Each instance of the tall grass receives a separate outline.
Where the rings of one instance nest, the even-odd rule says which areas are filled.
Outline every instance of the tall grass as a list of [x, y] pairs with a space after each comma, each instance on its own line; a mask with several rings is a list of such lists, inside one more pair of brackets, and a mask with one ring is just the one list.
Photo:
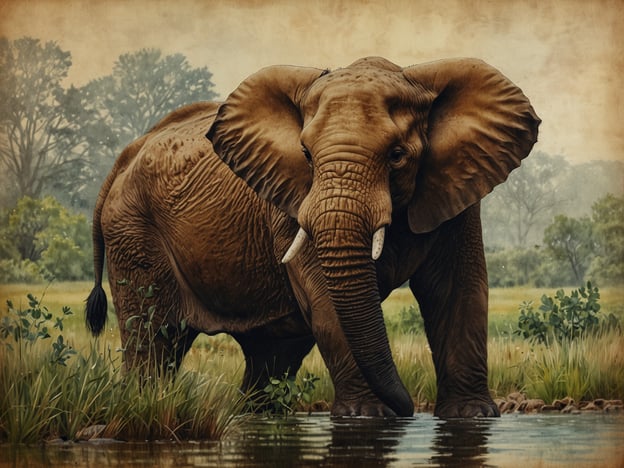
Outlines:
[[[236, 389], [244, 370], [244, 358], [238, 344], [225, 334], [213, 337], [200, 336], [187, 355], [176, 379], [167, 374], [157, 379], [143, 379], [137, 371], [122, 372], [119, 336], [114, 319], [101, 338], [93, 341], [84, 328], [82, 313], [63, 317], [64, 329], [53, 328], [54, 318], [47, 323], [46, 338], [16, 340], [13, 333], [0, 339], [0, 440], [14, 442], [34, 442], [51, 438], [75, 439], [83, 428], [98, 424], [106, 426], [101, 436], [132, 440], [161, 439], [219, 439], [237, 427], [245, 401]], [[517, 324], [518, 306], [523, 300], [538, 300], [545, 290], [494, 290], [491, 295], [490, 334], [488, 345], [489, 387], [494, 397], [503, 397], [514, 391], [524, 391], [529, 398], [540, 398], [549, 403], [556, 399], [570, 396], [578, 401], [598, 398], [619, 399], [624, 398], [624, 337], [616, 329], [597, 335], [589, 335], [573, 342], [553, 343], [549, 346], [534, 345], [508, 332]], [[430, 351], [426, 338], [419, 327], [411, 327], [412, 332], [406, 333], [397, 325], [402, 320], [413, 322], [415, 302], [408, 289], [399, 289], [384, 304], [384, 313], [389, 324], [391, 346], [399, 373], [414, 399], [419, 403], [436, 401], [436, 380]], [[44, 300], [53, 311], [66, 304], [79, 311], [90, 287], [88, 283], [69, 283], [38, 289], [32, 285], [0, 288], [0, 301], [31, 290], [45, 292]], [[320, 377], [312, 396], [314, 400], [334, 401], [334, 389], [320, 354], [316, 348], [304, 360], [302, 371]], [[619, 288], [601, 289], [603, 310], [618, 314], [622, 320], [624, 296]], [[17, 320], [33, 317], [31, 300], [21, 299], [14, 308], [27, 313]], [[3, 325], [14, 318], [5, 308], [0, 313]], [[31, 329], [35, 336], [46, 324]], [[65, 338], [59, 346], [58, 336]]]
[[27, 310], [11, 309], [2, 322], [0, 346], [0, 439], [13, 443], [30, 443], [51, 438], [76, 439], [80, 430], [93, 425], [105, 425], [102, 435], [126, 440], [187, 439], [218, 440], [235, 427], [247, 398], [240, 394], [236, 386], [229, 383], [221, 376], [214, 377], [196, 370], [183, 369], [175, 379], [169, 372], [155, 379], [146, 378], [141, 370], [122, 372], [119, 352], [113, 350], [109, 344], [97, 340], [91, 343], [88, 351], [76, 352], [63, 338], [62, 329], [56, 331], [56, 342], [49, 332], [58, 320], [32, 297]]
[[581, 340], [567, 341], [557, 345], [543, 346], [530, 350], [524, 363], [526, 393], [549, 402], [569, 395], [577, 401], [600, 398], [613, 399], [621, 399], [624, 395], [624, 339], [620, 333], [611, 331], [600, 335], [589, 335]]

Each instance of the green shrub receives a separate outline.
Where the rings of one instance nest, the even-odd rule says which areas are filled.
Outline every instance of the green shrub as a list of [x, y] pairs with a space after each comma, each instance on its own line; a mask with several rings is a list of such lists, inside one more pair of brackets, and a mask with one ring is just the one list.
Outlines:
[[5, 283], [40, 283], [45, 282], [44, 274], [40, 266], [30, 260], [2, 259], [0, 262], [0, 282]]
[[250, 409], [255, 410], [254, 405], [260, 403], [264, 410], [265, 414], [272, 415], [287, 416], [293, 413], [305, 404], [312, 404], [312, 395], [315, 389], [315, 383], [320, 379], [310, 373], [306, 373], [299, 383], [294, 375], [289, 375], [287, 371], [281, 378], [271, 377], [268, 383], [256, 397], [256, 402], [250, 404]]
[[72, 281], [86, 278], [92, 275], [92, 250], [90, 225], [85, 216], [73, 213], [52, 197], [37, 199], [23, 196], [13, 209], [0, 211], [0, 282], [40, 281], [41, 277]]
[[406, 307], [402, 307], [396, 317], [386, 319], [388, 332], [390, 335], [399, 334], [424, 334], [424, 321], [420, 313], [419, 307], [415, 304], [413, 304]]
[[599, 301], [600, 297], [599, 289], [588, 282], [586, 286], [572, 291], [568, 297], [562, 289], [557, 291], [554, 298], [546, 295], [542, 296], [538, 311], [534, 310], [532, 301], [522, 303], [519, 308], [518, 327], [513, 333], [541, 344], [550, 344], [553, 340], [560, 343], [577, 339], [588, 334], [593, 334], [610, 329], [620, 328], [619, 321], [612, 313], [606, 317], [599, 315], [600, 307]]

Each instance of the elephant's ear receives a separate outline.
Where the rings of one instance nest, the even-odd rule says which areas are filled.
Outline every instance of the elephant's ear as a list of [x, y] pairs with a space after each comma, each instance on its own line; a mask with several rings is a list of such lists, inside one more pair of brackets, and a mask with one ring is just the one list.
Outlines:
[[228, 166], [265, 200], [272, 202], [291, 216], [296, 217], [299, 206], [307, 194], [311, 185], [311, 170], [302, 152], [300, 138], [302, 123], [300, 104], [302, 96], [309, 87], [324, 71], [316, 69], [286, 66], [273, 66], [261, 70], [243, 81], [220, 107], [216, 118], [206, 136], [210, 139], [216, 152]]
[[537, 139], [538, 128], [540, 121], [527, 98], [521, 90], [494, 68], [479, 60], [473, 59], [452, 59], [413, 66], [403, 70], [408, 81], [434, 94], [428, 120], [428, 148], [423, 158], [417, 180], [416, 191], [408, 209], [410, 228], [415, 233], [429, 232], [480, 200], [497, 185], [504, 181], [529, 153]]

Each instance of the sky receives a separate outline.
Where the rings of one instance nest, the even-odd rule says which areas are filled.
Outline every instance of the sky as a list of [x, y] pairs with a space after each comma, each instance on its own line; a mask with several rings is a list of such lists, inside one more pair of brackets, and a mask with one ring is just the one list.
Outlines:
[[624, 93], [621, 78], [624, 74], [624, 0], [265, 0], [0, 0], [0, 35], [11, 40], [26, 36], [57, 42], [62, 49], [71, 52], [73, 64], [66, 82], [78, 86], [110, 73], [117, 58], [122, 54], [145, 48], [159, 48], [166, 54], [183, 53], [193, 67], [209, 67], [217, 92], [222, 100], [247, 76], [267, 65], [285, 64], [332, 68], [346, 66], [363, 56], [380, 55], [402, 66], [451, 57], [478, 57], [498, 68], [524, 91], [543, 121], [536, 149], [554, 155], [563, 155], [573, 163], [595, 160], [624, 160]]

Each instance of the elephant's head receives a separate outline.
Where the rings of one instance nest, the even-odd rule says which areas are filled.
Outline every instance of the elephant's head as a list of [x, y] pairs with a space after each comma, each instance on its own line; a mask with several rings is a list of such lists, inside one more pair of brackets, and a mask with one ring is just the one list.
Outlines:
[[413, 412], [412, 402], [396, 373], [385, 330], [376, 278], [375, 261], [382, 251], [384, 228], [392, 222], [393, 214], [405, 210], [413, 233], [429, 232], [480, 200], [507, 176], [530, 151], [537, 138], [539, 120], [524, 94], [497, 70], [479, 60], [467, 59], [448, 60], [402, 68], [382, 58], [367, 58], [335, 71], [285, 66], [268, 67], [249, 77], [227, 98], [207, 136], [222, 159], [262, 197], [297, 219], [301, 229], [283, 261], [292, 259], [301, 241], [309, 238], [314, 242], [338, 317], [354, 357], [374, 393], [400, 416]]

